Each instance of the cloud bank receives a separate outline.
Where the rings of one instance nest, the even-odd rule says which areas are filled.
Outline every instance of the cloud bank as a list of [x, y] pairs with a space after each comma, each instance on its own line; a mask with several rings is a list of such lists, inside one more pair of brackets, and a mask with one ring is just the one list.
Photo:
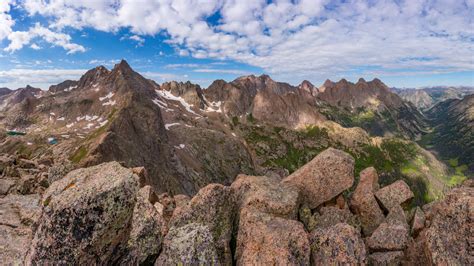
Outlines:
[[[229, 59], [259, 67], [282, 78], [291, 77], [323, 76], [334, 73], [349, 73], [355, 69], [360, 73], [379, 73], [383, 74], [441, 72], [472, 71], [474, 67], [474, 0], [382, 0], [374, 1], [352, 0], [345, 1], [313, 0], [288, 1], [244, 0], [50, 0], [2, 0], [0, 4], [0, 40], [9, 39], [6, 51], [15, 51], [31, 43], [34, 38], [40, 38], [53, 45], [62, 47], [70, 53], [84, 52], [87, 48], [73, 42], [70, 36], [62, 32], [68, 29], [82, 30], [89, 28], [101, 31], [115, 33], [122, 29], [128, 29], [133, 34], [131, 38], [144, 45], [144, 36], [165, 35], [166, 42], [175, 48], [178, 55], [202, 58]], [[38, 16], [45, 18], [48, 25], [37, 24], [28, 31], [13, 31], [14, 21], [9, 13], [12, 5], [23, 10], [31, 17]]]

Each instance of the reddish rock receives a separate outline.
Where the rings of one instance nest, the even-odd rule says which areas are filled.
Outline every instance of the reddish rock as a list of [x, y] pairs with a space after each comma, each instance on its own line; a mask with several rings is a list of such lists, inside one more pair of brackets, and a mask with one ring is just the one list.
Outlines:
[[388, 266], [394, 266], [401, 265], [402, 262], [404, 257], [404, 253], [401, 251], [393, 251], [389, 252], [377, 252], [370, 255], [369, 256], [369, 264], [377, 266], [381, 265]]
[[419, 232], [424, 228], [425, 224], [425, 217], [424, 212], [420, 209], [422, 208], [417, 207], [415, 210], [415, 212], [412, 221], [411, 230], [411, 234], [414, 236], [418, 235]]
[[325, 229], [319, 228], [311, 232], [311, 254], [312, 262], [316, 265], [362, 265], [366, 263], [366, 252], [364, 243], [358, 231], [350, 225], [342, 223], [339, 223]]
[[307, 204], [309, 208], [313, 209], [325, 202], [334, 198], [345, 190], [352, 186], [354, 179], [353, 173], [354, 169], [354, 159], [348, 154], [342, 151], [331, 148], [329, 148], [318, 155], [311, 161], [283, 180], [282, 182], [299, 188], [303, 197], [303, 201]]
[[430, 264], [439, 265], [474, 265], [474, 254], [472, 251], [472, 243], [474, 243], [474, 228], [473, 223], [474, 219], [473, 215], [474, 211], [474, 188], [470, 187], [460, 187], [454, 189], [447, 194], [444, 199], [433, 206], [431, 223], [430, 227], [422, 230], [416, 240], [416, 244], [426, 257], [426, 259]]
[[385, 209], [388, 210], [396, 206], [402, 205], [414, 197], [414, 195], [407, 184], [403, 180], [399, 180], [389, 185], [378, 190], [375, 194], [376, 197]]
[[360, 174], [360, 179], [358, 184], [352, 196], [350, 203], [351, 210], [359, 217], [364, 235], [368, 236], [383, 222], [385, 218], [383, 212], [380, 208], [374, 195], [374, 193], [378, 188], [378, 176], [375, 168], [371, 167], [363, 170]]
[[235, 192], [239, 208], [254, 207], [260, 211], [292, 219], [296, 219], [297, 217], [299, 202], [298, 193], [297, 189], [278, 182], [278, 179], [264, 176], [255, 176], [239, 175], [231, 186]]
[[409, 229], [402, 224], [397, 223], [393, 224], [386, 223], [384, 222], [378, 227], [366, 241], [367, 246], [370, 250], [375, 251], [392, 251], [403, 250], [407, 246], [409, 235]]
[[310, 247], [308, 237], [301, 222], [290, 220], [260, 212], [251, 207], [247, 207], [240, 212], [239, 226], [237, 240], [236, 255], [237, 265], [309, 265], [310, 261]]
[[349, 224], [355, 228], [360, 230], [360, 222], [357, 217], [350, 212], [349, 209], [340, 209], [335, 206], [329, 206], [325, 207], [321, 207], [319, 211], [313, 215], [313, 219], [316, 225], [315, 228], [328, 228], [334, 226], [335, 224], [342, 223]]

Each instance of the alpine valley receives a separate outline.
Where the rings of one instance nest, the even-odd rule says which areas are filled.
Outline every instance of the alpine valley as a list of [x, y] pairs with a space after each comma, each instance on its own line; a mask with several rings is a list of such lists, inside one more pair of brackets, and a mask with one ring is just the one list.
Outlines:
[[240, 77], [232, 81], [216, 80], [207, 88], [188, 82], [169, 82], [158, 84], [134, 71], [125, 60], [110, 70], [102, 66], [89, 70], [78, 80], [68, 80], [44, 90], [28, 86], [14, 90], [0, 87], [0, 226], [0, 264], [22, 264], [33, 265], [54, 264], [192, 265], [203, 264], [226, 265], [333, 265], [337, 264], [408, 265], [433, 264], [466, 265], [474, 263], [472, 251], [472, 222], [474, 162], [474, 97], [468, 89], [439, 88], [412, 91], [388, 88], [380, 79], [368, 81], [361, 78], [356, 82], [327, 80], [319, 87], [305, 80], [296, 86], [276, 81], [266, 75]]

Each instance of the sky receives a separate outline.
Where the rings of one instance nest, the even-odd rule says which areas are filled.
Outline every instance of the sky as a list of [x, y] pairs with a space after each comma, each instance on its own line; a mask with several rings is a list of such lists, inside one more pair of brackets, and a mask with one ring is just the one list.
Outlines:
[[206, 87], [216, 79], [232, 80], [238, 76], [268, 74], [275, 80], [296, 85], [306, 79], [319, 86], [327, 79], [336, 80], [343, 78], [354, 81], [361, 77], [370, 80], [377, 77], [392, 87], [418, 87], [444, 85], [453, 86], [474, 86], [474, 0], [303, 0], [283, 1], [255, 0], [0, 0], [0, 87], [19, 88], [28, 84], [45, 89], [66, 79], [78, 79], [87, 70], [100, 65], [110, 68], [122, 59], [126, 59], [135, 70], [159, 83], [172, 80], [190, 81]]

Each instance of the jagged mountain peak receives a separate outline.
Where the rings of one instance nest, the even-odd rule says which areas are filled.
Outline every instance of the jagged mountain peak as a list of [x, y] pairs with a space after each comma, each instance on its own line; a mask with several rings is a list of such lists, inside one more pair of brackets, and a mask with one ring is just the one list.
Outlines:
[[132, 68], [130, 66], [126, 60], [122, 59], [119, 63], [115, 65], [112, 71], [116, 71], [129, 72], [131, 71], [134, 72]]

